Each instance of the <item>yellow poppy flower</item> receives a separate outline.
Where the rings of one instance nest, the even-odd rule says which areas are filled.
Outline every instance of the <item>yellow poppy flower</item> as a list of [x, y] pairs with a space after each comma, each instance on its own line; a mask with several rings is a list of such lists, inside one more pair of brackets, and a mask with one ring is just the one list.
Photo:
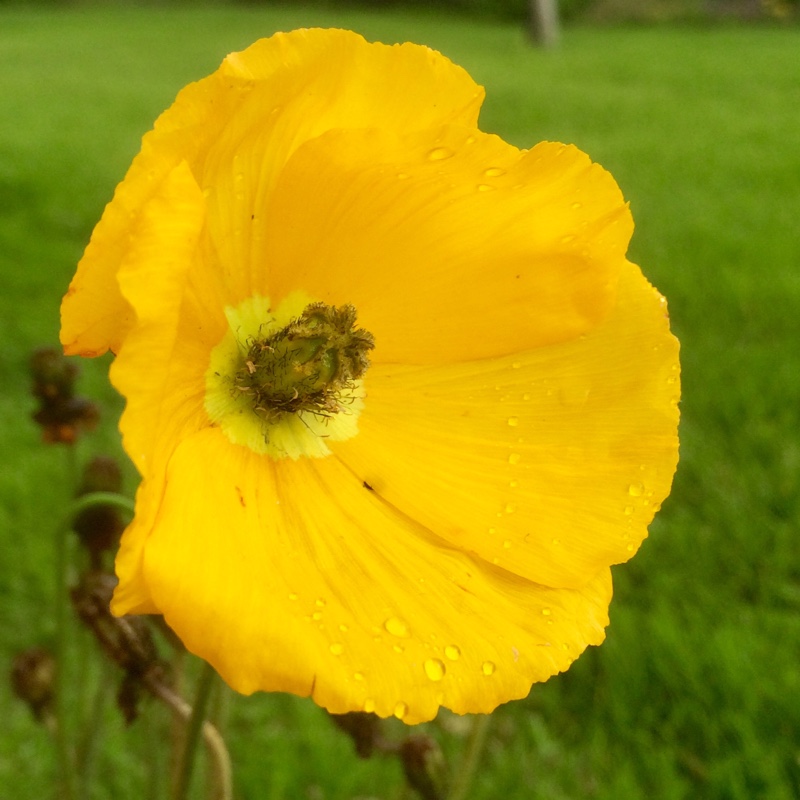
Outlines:
[[441, 705], [459, 712], [487, 712], [567, 667], [587, 646], [602, 641], [611, 594], [610, 565], [630, 559], [669, 488], [677, 459], [678, 344], [669, 331], [665, 301], [624, 256], [633, 227], [628, 209], [612, 177], [574, 147], [546, 142], [521, 151], [476, 128], [483, 90], [443, 56], [422, 46], [371, 44], [347, 31], [306, 30], [277, 35], [227, 57], [215, 74], [185, 88], [155, 124], [97, 227], [62, 306], [62, 341], [68, 354], [94, 355], [113, 349], [112, 381], [128, 401], [121, 422], [125, 446], [142, 476], [135, 519], [125, 533], [117, 561], [116, 614], [161, 612], [190, 649], [212, 663], [231, 686], [244, 693], [273, 689], [309, 696], [334, 713], [365, 710], [415, 723], [432, 718]]

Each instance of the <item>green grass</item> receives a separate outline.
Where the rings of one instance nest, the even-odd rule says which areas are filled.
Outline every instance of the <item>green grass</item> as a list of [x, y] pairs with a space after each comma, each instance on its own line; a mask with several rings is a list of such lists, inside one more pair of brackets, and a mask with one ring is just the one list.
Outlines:
[[[63, 453], [41, 447], [29, 418], [26, 365], [30, 348], [57, 340], [58, 302], [93, 226], [148, 127], [184, 83], [213, 71], [223, 55], [277, 29], [309, 25], [341, 25], [385, 41], [409, 39], [434, 46], [467, 68], [488, 90], [481, 126], [523, 147], [545, 138], [574, 142], [613, 172], [630, 201], [637, 224], [631, 254], [666, 296], [683, 349], [682, 459], [673, 493], [634, 562], [615, 570], [616, 592], [606, 644], [584, 655], [571, 670], [497, 712], [473, 798], [653, 798], [786, 799], [800, 796], [800, 486], [800, 243], [796, 220], [800, 187], [800, 30], [769, 28], [567, 30], [559, 53], [530, 50], [518, 29], [420, 14], [340, 11], [293, 5], [287, 7], [0, 9], [0, 324], [0, 650], [4, 670], [14, 650], [52, 639], [52, 550], [49, 534], [65, 496]], [[231, 724], [238, 798], [398, 798], [403, 778], [394, 760], [359, 761], [317, 708], [297, 698], [262, 696], [232, 701]], [[3, 686], [0, 690], [0, 781], [19, 800], [48, 796], [54, 765], [48, 738]], [[108, 719], [95, 798], [142, 798], [144, 780], [119, 722]], [[83, 387], [109, 409], [105, 426], [84, 449], [120, 452], [113, 422], [121, 407], [105, 380], [105, 362], [85, 365]], [[455, 720], [445, 716], [444, 747], [454, 756], [464, 744]]]

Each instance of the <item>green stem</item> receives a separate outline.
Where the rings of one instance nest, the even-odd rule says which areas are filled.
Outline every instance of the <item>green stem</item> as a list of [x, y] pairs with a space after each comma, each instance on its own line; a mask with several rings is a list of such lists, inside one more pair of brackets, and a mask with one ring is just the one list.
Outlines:
[[100, 664], [100, 669], [97, 679], [94, 696], [88, 718], [85, 722], [83, 734], [78, 751], [77, 761], [79, 772], [81, 788], [80, 797], [88, 797], [97, 749], [102, 734], [103, 716], [105, 705], [111, 689], [113, 677], [110, 670], [110, 664], [104, 660]]
[[[55, 732], [60, 774], [61, 796], [66, 800], [73, 800], [77, 797], [76, 790], [76, 766], [70, 742], [72, 727], [70, 723], [67, 696], [68, 683], [66, 666], [68, 661], [69, 635], [68, 590], [69, 574], [69, 524], [65, 522], [59, 525], [55, 533], [55, 577], [56, 669], [56, 717]], [[73, 492], [78, 480], [78, 461], [77, 450], [74, 445], [66, 445], [66, 464], [68, 492]]]
[[56, 740], [58, 751], [63, 800], [76, 800], [76, 772], [73, 754], [70, 743], [71, 729], [67, 699], [68, 683], [66, 665], [68, 658], [69, 633], [68, 626], [69, 622], [67, 593], [68, 589], [68, 555], [69, 541], [66, 528], [61, 525], [56, 533], [56, 584], [55, 588], [56, 618]]
[[127, 497], [113, 492], [92, 492], [76, 498], [70, 507], [67, 515], [62, 525], [62, 530], [66, 532], [71, 529], [72, 522], [78, 514], [87, 509], [104, 505], [116, 507], [133, 515], [134, 511], [134, 501]]
[[463, 800], [467, 797], [475, 774], [481, 758], [486, 740], [491, 717], [487, 715], [475, 715], [467, 744], [467, 748], [454, 779], [448, 800]]
[[173, 800], [187, 800], [196, 756], [197, 747], [203, 731], [206, 712], [216, 673], [212, 666], [205, 661], [198, 682], [195, 699], [188, 721], [184, 748], [181, 761], [177, 784]]

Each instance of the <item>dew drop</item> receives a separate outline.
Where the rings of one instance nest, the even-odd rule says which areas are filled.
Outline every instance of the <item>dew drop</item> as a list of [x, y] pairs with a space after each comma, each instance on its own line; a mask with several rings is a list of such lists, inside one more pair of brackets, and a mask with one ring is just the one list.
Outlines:
[[519, 419], [515, 416], [511, 416], [513, 417], [509, 417], [507, 421], [509, 426], [514, 427], [516, 427], [519, 423]]
[[357, 672], [353, 675], [354, 680], [358, 681], [360, 682], [364, 680], [364, 676], [363, 673]]
[[401, 638], [407, 638], [410, 634], [407, 624], [402, 620], [397, 617], [389, 617], [384, 623], [385, 630], [392, 635]]
[[633, 544], [628, 544], [626, 548], [627, 551], [629, 552], [633, 552], [635, 548]]
[[344, 633], [346, 633], [349, 629], [347, 625], [345, 624], [340, 624], [339, 626], [339, 630]]
[[510, 488], [516, 488], [519, 486], [519, 482], [516, 480], [511, 480], [509, 484]]
[[498, 177], [505, 174], [505, 170], [501, 168], [495, 167], [491, 167], [484, 170], [484, 175], [488, 177]]
[[575, 236], [570, 234], [565, 236], [561, 238], [561, 243], [564, 244], [568, 244], [575, 240]]
[[633, 506], [627, 505], [624, 509], [624, 515], [629, 516], [633, 514], [635, 510]]
[[541, 612], [543, 616], [550, 616], [551, 614], [551, 610], [548, 608], [543, 608]]
[[633, 497], [640, 497], [644, 492], [644, 485], [640, 482], [633, 482], [628, 488], [628, 494]]
[[523, 394], [522, 399], [525, 401], [529, 401], [531, 398], [531, 394], [527, 392]]
[[577, 210], [581, 208], [582, 207], [582, 203], [578, 202], [574, 202], [570, 205], [573, 210]]
[[455, 645], [447, 645], [444, 649], [444, 653], [447, 658], [452, 661], [456, 661], [460, 656], [461, 652], [459, 647]]
[[482, 672], [485, 676], [489, 676], [493, 675], [496, 669], [496, 665], [490, 661], [486, 661], [481, 665]]
[[320, 608], [323, 608], [326, 604], [326, 602], [323, 598], [319, 598], [315, 601], [315, 605]]
[[429, 659], [424, 662], [424, 669], [427, 676], [431, 681], [441, 681], [445, 675], [446, 671], [445, 663], [438, 659]]
[[363, 711], [367, 713], [374, 713], [376, 705], [374, 699], [369, 698], [364, 701], [363, 706]]
[[398, 180], [403, 180], [408, 178], [408, 174], [403, 172], [399, 172], [396, 176]]
[[315, 621], [319, 621], [322, 617], [322, 612], [317, 611], [312, 614], [312, 617]]
[[288, 599], [291, 601], [295, 601], [298, 599], [298, 595], [295, 593], [291, 593], [288, 595]]
[[478, 184], [476, 189], [480, 192], [484, 192], [491, 191], [494, 187], [491, 186], [487, 184]]
[[340, 643], [332, 643], [329, 648], [330, 652], [335, 656], [338, 656], [342, 654], [344, 649], [343, 645]]
[[505, 513], [509, 514], [514, 513], [517, 509], [517, 508], [516, 504], [512, 503], [508, 503], [505, 507]]
[[407, 704], [401, 701], [396, 704], [393, 711], [393, 715], [398, 719], [401, 720], [405, 717], [408, 712], [408, 708]]
[[508, 457], [508, 462], [513, 465], [518, 464], [521, 459], [521, 455], [517, 453], [511, 453]]
[[519, 369], [522, 367], [522, 363], [520, 362], [513, 362], [512, 365], [512, 369]]
[[491, 526], [488, 530], [488, 532], [490, 535], [494, 535], [496, 532], [496, 528], [492, 527]]
[[503, 548], [506, 549], [510, 549], [512, 545], [512, 541], [507, 539], [503, 541]]
[[431, 150], [428, 154], [428, 159], [432, 161], [437, 161], [444, 160], [451, 157], [454, 153], [450, 149], [443, 147], [438, 147]]

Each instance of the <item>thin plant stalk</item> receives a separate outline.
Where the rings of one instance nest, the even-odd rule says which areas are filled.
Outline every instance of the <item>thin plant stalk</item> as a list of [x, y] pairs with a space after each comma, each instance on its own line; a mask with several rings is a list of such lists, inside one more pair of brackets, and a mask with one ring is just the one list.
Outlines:
[[[69, 718], [69, 707], [67, 701], [67, 691], [68, 685], [66, 664], [68, 660], [69, 640], [69, 618], [67, 597], [69, 577], [69, 551], [70, 543], [68, 535], [73, 514], [57, 528], [55, 534], [55, 598], [56, 648], [56, 720], [55, 731], [60, 775], [61, 793], [64, 800], [73, 800], [77, 797], [76, 768], [75, 759], [70, 740], [72, 729]], [[67, 483], [71, 492], [76, 484], [78, 473], [78, 459], [77, 450], [74, 444], [66, 446], [66, 459]]]
[[68, 660], [69, 628], [68, 599], [69, 539], [66, 526], [60, 526], [56, 534], [56, 583], [55, 587], [56, 649], [56, 712], [57, 722], [55, 728], [62, 796], [64, 800], [76, 800], [76, 773], [74, 755], [70, 741], [72, 729], [69, 719], [69, 709], [67, 701], [68, 680], [66, 665]]
[[467, 743], [466, 751], [455, 775], [449, 795], [447, 800], [466, 800], [483, 753], [490, 722], [490, 715], [478, 714], [473, 717], [472, 726]]
[[187, 726], [185, 742], [176, 789], [172, 800], [187, 800], [196, 756], [197, 746], [202, 735], [210, 755], [214, 761], [220, 788], [219, 800], [231, 800], [232, 796], [230, 760], [223, 740], [216, 728], [209, 722], [205, 718], [209, 700], [216, 676], [216, 672], [210, 664], [204, 663], [198, 682], [194, 704], [190, 707], [178, 696], [167, 697], [171, 694], [162, 687], [159, 696], [170, 704], [172, 708], [187, 720]]

